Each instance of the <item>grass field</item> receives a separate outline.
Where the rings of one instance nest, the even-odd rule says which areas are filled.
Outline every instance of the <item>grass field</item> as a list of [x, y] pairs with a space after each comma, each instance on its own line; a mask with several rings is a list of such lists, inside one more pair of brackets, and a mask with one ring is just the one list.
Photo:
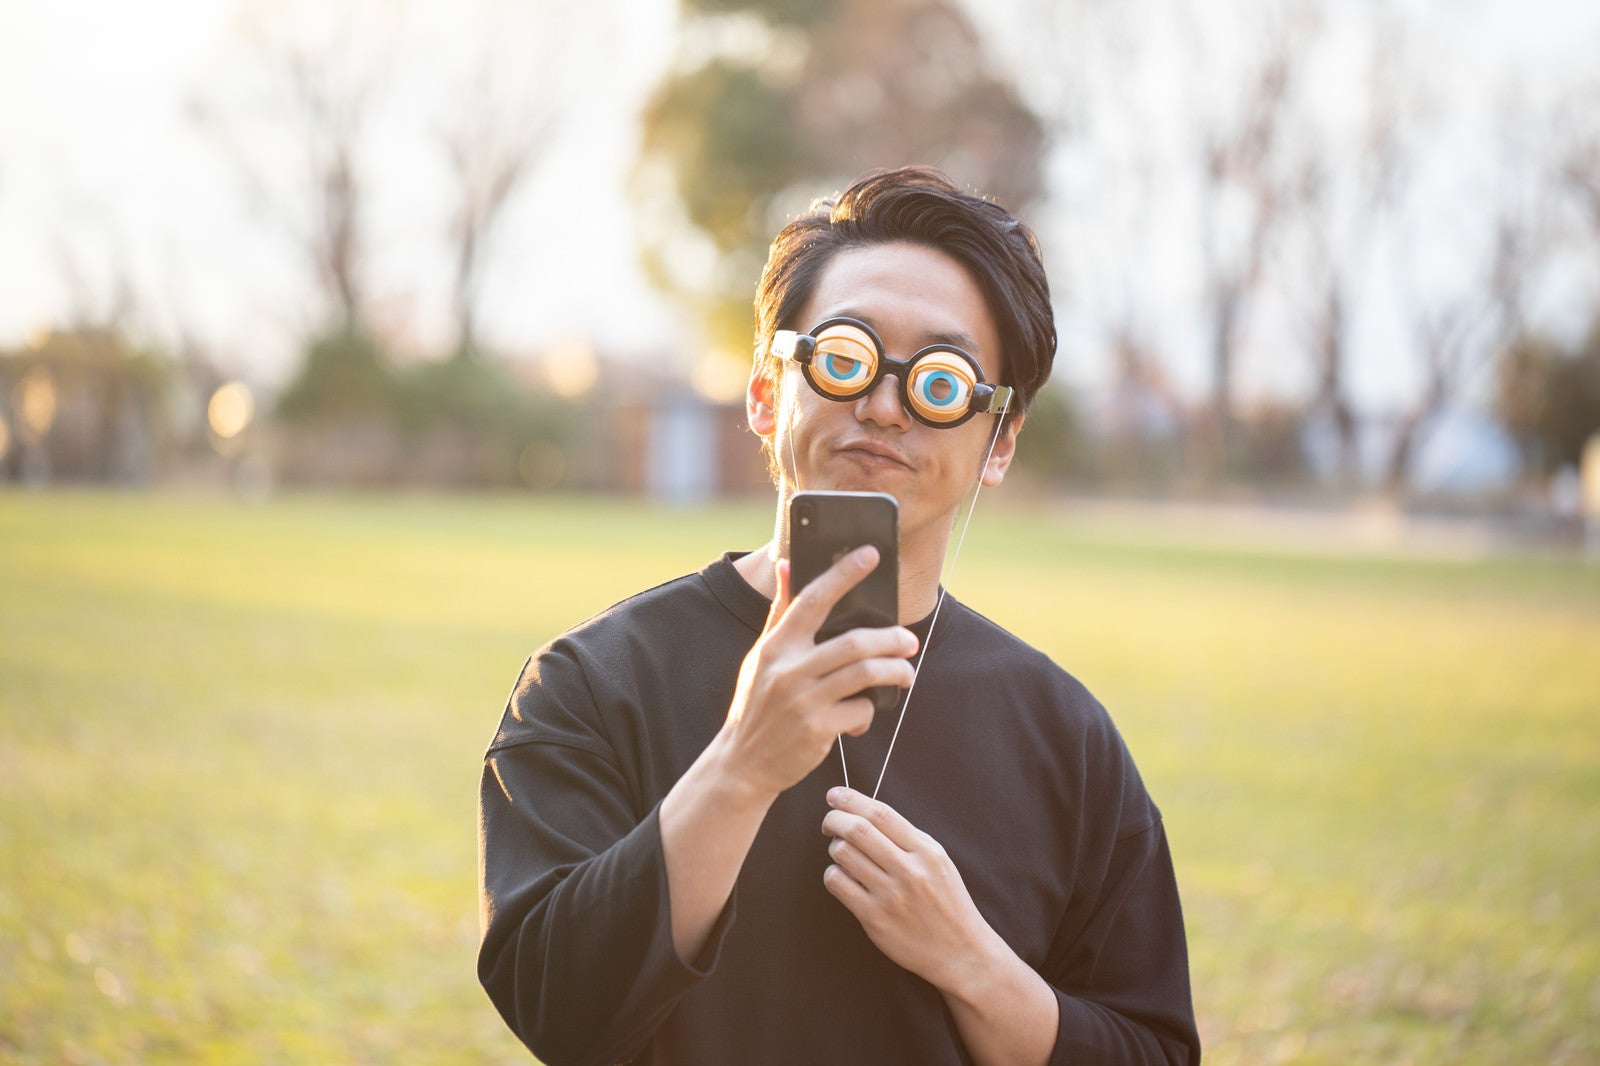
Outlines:
[[[264, 505], [129, 495], [0, 493], [0, 1063], [526, 1063], [475, 983], [475, 802], [480, 759], [522, 658], [551, 634], [625, 595], [767, 535], [764, 507], [673, 513], [630, 504], [520, 499], [278, 499]], [[1110, 706], [1168, 819], [1188, 918], [1196, 1000], [1210, 1063], [1525, 1063], [1600, 1062], [1600, 567], [1537, 560], [1447, 561], [1274, 552], [985, 506], [951, 585], [956, 593], [1057, 657]]]

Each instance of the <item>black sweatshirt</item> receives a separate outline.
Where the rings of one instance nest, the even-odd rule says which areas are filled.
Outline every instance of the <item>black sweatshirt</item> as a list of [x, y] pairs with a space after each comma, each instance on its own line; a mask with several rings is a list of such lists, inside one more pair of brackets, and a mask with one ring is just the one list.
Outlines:
[[[657, 805], [723, 724], [741, 664], [764, 624], [770, 603], [744, 581], [727, 556], [694, 573], [632, 597], [551, 642], [525, 664], [486, 759], [481, 789], [481, 981], [508, 1024], [546, 1064], [934, 1064], [970, 1062], [938, 990], [880, 954], [851, 914], [823, 888], [825, 791], [843, 780], [837, 751], [772, 805], [701, 958], [686, 966], [674, 952]], [[879, 797], [945, 846], [983, 917], [1056, 990], [1060, 1017], [1053, 1063], [1199, 1062], [1191, 1001], [1182, 917], [1164, 827], [1114, 726], [1094, 697], [1049, 659], [967, 607], [946, 598]], [[884, 713], [865, 737], [844, 739], [853, 786], [871, 793], [896, 717]]]

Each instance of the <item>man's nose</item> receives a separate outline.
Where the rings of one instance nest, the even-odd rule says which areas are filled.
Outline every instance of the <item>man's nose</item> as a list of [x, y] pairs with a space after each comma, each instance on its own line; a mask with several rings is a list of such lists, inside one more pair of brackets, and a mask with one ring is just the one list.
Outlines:
[[909, 428], [910, 417], [902, 401], [901, 392], [901, 381], [897, 372], [891, 371], [886, 373], [872, 390], [858, 402], [857, 417], [888, 427]]

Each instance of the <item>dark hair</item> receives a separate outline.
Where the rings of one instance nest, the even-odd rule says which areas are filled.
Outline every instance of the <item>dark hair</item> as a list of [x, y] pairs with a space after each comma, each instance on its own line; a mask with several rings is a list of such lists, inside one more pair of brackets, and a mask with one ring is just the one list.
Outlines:
[[810, 299], [824, 270], [839, 250], [898, 242], [925, 246], [947, 254], [965, 267], [979, 285], [996, 325], [1001, 343], [999, 381], [1016, 390], [1010, 418], [1025, 410], [1051, 371], [1057, 338], [1046, 276], [1036, 239], [1028, 227], [995, 202], [961, 190], [939, 171], [924, 166], [869, 173], [836, 197], [816, 200], [808, 211], [787, 224], [773, 242], [757, 290], [755, 351], [763, 374], [777, 376], [777, 360], [767, 357], [767, 348], [776, 330], [809, 328], [795, 320]]

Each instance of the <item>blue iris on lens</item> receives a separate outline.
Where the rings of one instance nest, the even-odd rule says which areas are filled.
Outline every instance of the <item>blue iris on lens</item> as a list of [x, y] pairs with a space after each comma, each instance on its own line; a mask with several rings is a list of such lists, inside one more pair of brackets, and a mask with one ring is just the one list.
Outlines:
[[824, 367], [828, 374], [840, 381], [847, 381], [859, 372], [861, 364], [856, 360], [840, 354], [828, 354], [824, 362]]
[[919, 386], [923, 401], [935, 407], [944, 407], [959, 400], [961, 393], [960, 387], [954, 376], [947, 371], [937, 370], [922, 376]]

